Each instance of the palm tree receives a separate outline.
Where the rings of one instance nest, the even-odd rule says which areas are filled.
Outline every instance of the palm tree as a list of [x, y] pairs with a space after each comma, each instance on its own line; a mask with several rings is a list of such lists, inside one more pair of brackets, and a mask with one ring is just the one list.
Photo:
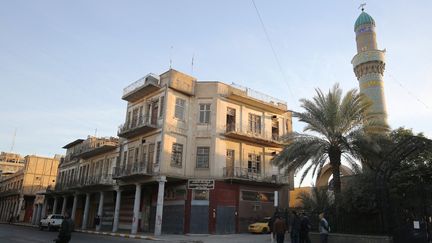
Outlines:
[[283, 150], [271, 161], [280, 168], [285, 168], [287, 173], [292, 171], [296, 172], [305, 167], [301, 182], [313, 168], [313, 175], [319, 175], [323, 166], [329, 161], [332, 171], [335, 195], [339, 194], [341, 186], [340, 177], [340, 171], [341, 159], [345, 158], [348, 163], [353, 167], [357, 169], [358, 165], [356, 161], [362, 160], [359, 144], [363, 144], [371, 141], [372, 134], [381, 134], [388, 130], [388, 126], [378, 122], [377, 115], [369, 112], [368, 111], [373, 103], [355, 89], [350, 90], [342, 97], [343, 90], [336, 83], [330, 91], [325, 95], [320, 89], [316, 89], [316, 95], [312, 100], [300, 99], [301, 107], [305, 109], [305, 112], [293, 112], [293, 116], [298, 118], [302, 122], [307, 123], [303, 131], [311, 134], [293, 133], [289, 134], [284, 138], [287, 144]]
[[297, 199], [299, 199], [303, 205], [303, 209], [310, 211], [310, 212], [319, 213], [327, 211], [332, 205], [334, 201], [333, 202], [334, 199], [330, 192], [323, 188], [320, 188], [313, 186], [310, 192], [303, 191], [298, 195]]

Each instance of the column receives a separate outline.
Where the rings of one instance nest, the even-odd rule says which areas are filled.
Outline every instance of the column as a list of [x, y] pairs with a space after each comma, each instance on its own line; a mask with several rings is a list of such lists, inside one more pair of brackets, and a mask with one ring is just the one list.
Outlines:
[[133, 215], [132, 225], [131, 234], [136, 234], [137, 232], [139, 219], [139, 215], [141, 198], [141, 184], [136, 183], [136, 189], [134, 202]]
[[53, 205], [52, 214], [56, 214], [57, 212], [58, 197], [54, 197], [54, 201]]
[[48, 202], [48, 198], [47, 200], [46, 196], [43, 197], [45, 197], [43, 202], [42, 209], [41, 217], [44, 218], [46, 217], [46, 211]]
[[120, 209], [121, 195], [121, 191], [120, 189], [116, 189], [116, 201], [114, 215], [113, 229], [112, 230], [113, 232], [117, 232], [118, 228], [119, 218]]
[[31, 224], [34, 225], [36, 224], [37, 206], [35, 203], [33, 206], [33, 210], [32, 215]]
[[78, 194], [74, 194], [73, 203], [71, 215], [71, 218], [74, 222], [75, 218], [76, 210], [77, 206]]
[[63, 196], [62, 208], [61, 213], [63, 215], [64, 215], [66, 211], [67, 201], [67, 196]]
[[89, 207], [90, 201], [90, 193], [86, 193], [85, 205], [84, 210], [83, 219], [81, 229], [84, 230], [87, 228], [88, 216]]
[[41, 204], [37, 204], [37, 209], [36, 220], [35, 224], [38, 225], [41, 219], [42, 206]]
[[18, 216], [18, 220], [17, 221], [19, 220], [19, 216], [20, 216], [21, 209], [24, 199], [25, 198], [21, 197], [19, 199], [18, 206], [16, 212], [16, 214], [14, 215]]
[[164, 190], [166, 179], [166, 177], [165, 176], [161, 176], [159, 180], [158, 194], [157, 201], [156, 215], [155, 222], [155, 228], [154, 235], [157, 236], [161, 235], [162, 222], [164, 197]]
[[5, 205], [3, 204], [5, 204], [3, 200], [0, 202], [1, 207], [0, 205], [0, 221], [3, 220], [4, 207]]
[[96, 226], [96, 230], [99, 231], [100, 231], [102, 224], [103, 207], [104, 201], [104, 193], [102, 190], [100, 193], [98, 209], [97, 215], [99, 216], [99, 220], [100, 220], [98, 225]]

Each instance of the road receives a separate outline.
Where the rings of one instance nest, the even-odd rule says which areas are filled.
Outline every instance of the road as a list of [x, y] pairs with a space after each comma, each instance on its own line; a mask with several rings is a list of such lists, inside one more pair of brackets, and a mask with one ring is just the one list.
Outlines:
[[[268, 234], [264, 235], [254, 234], [244, 234], [222, 235], [195, 235], [191, 236], [179, 235], [161, 235], [157, 241], [151, 240], [133, 239], [118, 237], [98, 235], [75, 232], [72, 235], [71, 243], [80, 243], [89, 242], [93, 243], [126, 242], [132, 243], [136, 242], [169, 243], [199, 243], [203, 242], [208, 243], [217, 243], [221, 242], [228, 243], [253, 243], [257, 242], [264, 243], [270, 243], [270, 237]], [[57, 236], [58, 232], [48, 232], [47, 230], [41, 231], [37, 228], [16, 225], [0, 224], [0, 243], [24, 243], [28, 242], [37, 243], [52, 243]], [[287, 239], [285, 242], [289, 242]]]
[[[39, 229], [31, 227], [21, 226], [2, 224], [0, 224], [0, 243], [22, 243], [26, 242], [39, 243], [53, 243], [53, 239], [57, 237], [58, 232], [49, 232], [45, 230], [41, 232]], [[132, 243], [137, 242], [151, 242], [155, 243], [157, 241], [149, 241], [134, 239], [129, 239], [118, 237], [96, 235], [81, 233], [73, 232], [71, 243], [80, 243], [89, 242], [93, 243], [112, 242], [128, 242]]]

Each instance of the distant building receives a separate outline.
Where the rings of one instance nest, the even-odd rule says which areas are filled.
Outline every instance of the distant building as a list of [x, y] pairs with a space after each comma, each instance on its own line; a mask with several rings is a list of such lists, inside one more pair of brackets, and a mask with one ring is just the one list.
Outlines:
[[0, 155], [0, 179], [5, 176], [12, 174], [23, 168], [24, 164], [24, 159], [21, 155], [13, 153], [1, 152]]
[[18, 220], [20, 221], [29, 222], [36, 217], [41, 217], [47, 209], [42, 210], [41, 203], [39, 207], [39, 214], [37, 214], [37, 207], [34, 207], [35, 198], [38, 192], [45, 191], [48, 187], [52, 187], [55, 185], [59, 161], [58, 159], [41, 157], [39, 156], [32, 155], [24, 157], [23, 167], [19, 171], [4, 177], [0, 181], [0, 221], [6, 221], [13, 217], [14, 217], [14, 221]]
[[[118, 127], [119, 144], [95, 138], [78, 139], [63, 147], [67, 150], [65, 159], [60, 166], [56, 189], [49, 195], [57, 202], [62, 200], [62, 211], [70, 210], [77, 226], [83, 229], [94, 227], [93, 219], [97, 214], [102, 218], [102, 229], [113, 231], [128, 230], [132, 232], [179, 233], [233, 233], [246, 231], [248, 224], [259, 218], [272, 215], [275, 210], [275, 199], [280, 207], [288, 207], [289, 188], [293, 186], [293, 174], [287, 175], [269, 162], [283, 147], [280, 137], [292, 131], [291, 113], [286, 103], [248, 88], [215, 81], [199, 81], [188, 75], [171, 69], [160, 75], [150, 74], [125, 88], [122, 99], [128, 102], [125, 114], [125, 123]], [[274, 197], [276, 190], [279, 197]]]

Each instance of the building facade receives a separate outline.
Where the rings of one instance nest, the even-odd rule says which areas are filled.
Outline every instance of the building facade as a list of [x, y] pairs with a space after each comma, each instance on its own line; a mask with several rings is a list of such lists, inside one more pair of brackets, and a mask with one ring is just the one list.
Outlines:
[[13, 221], [30, 222], [36, 218], [44, 216], [42, 209], [43, 205], [47, 206], [47, 204], [43, 204], [43, 201], [39, 203], [39, 207], [35, 206], [37, 192], [45, 191], [48, 188], [54, 186], [56, 182], [57, 172], [60, 157], [49, 158], [32, 155], [24, 157], [24, 166], [22, 169], [15, 173], [2, 178], [0, 182], [0, 219], [3, 221], [7, 221], [13, 219]]
[[2, 177], [10, 175], [18, 171], [24, 167], [24, 159], [21, 155], [13, 153], [1, 152], [0, 155], [0, 179], [1, 181]]
[[[98, 214], [103, 223], [95, 229], [115, 230], [130, 230], [133, 234], [138, 232], [171, 233], [231, 233], [247, 231], [247, 225], [257, 219], [274, 214], [275, 206], [288, 207], [289, 188], [293, 186], [293, 175], [287, 175], [269, 162], [283, 147], [280, 137], [292, 131], [291, 113], [284, 102], [244, 87], [217, 82], [198, 81], [189, 75], [171, 69], [160, 75], [150, 74], [125, 88], [122, 99], [128, 102], [124, 123], [118, 128], [118, 146], [102, 153], [83, 158], [79, 151], [85, 140], [77, 140], [65, 146], [67, 150], [65, 160], [60, 167], [56, 190], [50, 195], [57, 200], [66, 199], [63, 208], [71, 211], [77, 225], [84, 229], [95, 226], [93, 218]], [[103, 183], [83, 184], [82, 180], [92, 178], [106, 168], [111, 179]], [[85, 163], [96, 163], [83, 170]], [[101, 161], [99, 167], [95, 161]], [[275, 190], [278, 195], [275, 202]]]

